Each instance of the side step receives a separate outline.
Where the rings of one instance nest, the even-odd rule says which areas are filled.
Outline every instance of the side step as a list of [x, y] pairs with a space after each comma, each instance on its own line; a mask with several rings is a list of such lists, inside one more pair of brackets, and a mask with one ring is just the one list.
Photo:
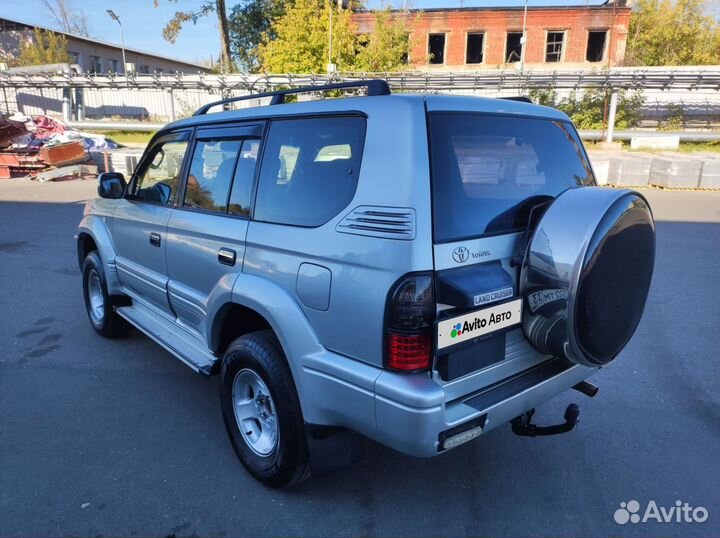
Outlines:
[[204, 343], [181, 327], [152, 310], [138, 301], [134, 301], [133, 306], [116, 307], [116, 312], [130, 323], [194, 370], [199, 373], [206, 375], [210, 375], [214, 366], [218, 359], [208, 351]]

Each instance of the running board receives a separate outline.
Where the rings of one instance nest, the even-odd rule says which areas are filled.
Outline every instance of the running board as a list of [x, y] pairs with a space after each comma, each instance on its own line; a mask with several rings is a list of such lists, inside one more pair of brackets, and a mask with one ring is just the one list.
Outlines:
[[195, 371], [205, 375], [211, 375], [213, 367], [218, 359], [208, 351], [203, 342], [170, 320], [166, 319], [138, 301], [134, 301], [133, 306], [115, 307], [116, 312], [122, 317]]

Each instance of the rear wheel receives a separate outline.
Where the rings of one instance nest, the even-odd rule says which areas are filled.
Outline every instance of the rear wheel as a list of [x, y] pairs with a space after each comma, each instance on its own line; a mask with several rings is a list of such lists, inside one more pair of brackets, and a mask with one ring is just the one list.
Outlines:
[[129, 324], [115, 312], [114, 307], [117, 303], [116, 299], [108, 295], [104, 270], [100, 257], [96, 251], [92, 251], [86, 256], [83, 266], [83, 290], [86, 309], [89, 319], [94, 329], [101, 335], [108, 338], [117, 338], [127, 335], [131, 328]]
[[224, 355], [221, 373], [221, 403], [226, 429], [238, 457], [247, 470], [258, 480], [272, 487], [287, 487], [307, 477], [309, 466], [303, 418], [290, 370], [278, 341], [272, 331], [258, 331], [239, 338], [232, 342]]

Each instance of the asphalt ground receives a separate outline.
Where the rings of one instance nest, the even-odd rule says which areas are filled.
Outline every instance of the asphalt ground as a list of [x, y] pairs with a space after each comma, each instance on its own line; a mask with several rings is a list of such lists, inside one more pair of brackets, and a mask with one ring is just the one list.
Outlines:
[[[581, 424], [570, 434], [534, 439], [515, 437], [506, 425], [444, 456], [427, 460], [410, 458], [368, 441], [364, 460], [330, 477], [309, 480], [290, 490], [276, 491], [260, 486], [240, 466], [227, 439], [220, 412], [217, 378], [203, 379], [138, 332], [121, 341], [108, 341], [93, 333], [84, 310], [73, 236], [82, 212], [82, 201], [94, 195], [94, 181], [40, 184], [23, 180], [0, 181], [0, 536], [538, 536], [720, 536], [720, 192], [671, 192], [646, 189], [657, 219], [658, 246], [655, 277], [644, 318], [632, 342], [613, 365], [593, 378], [601, 392], [592, 400], [574, 392], [565, 393], [538, 409], [538, 422], [557, 422], [570, 401], [581, 405]], [[705, 523], [615, 523], [613, 513], [629, 500], [638, 500], [642, 514], [651, 500], [668, 510], [677, 500], [707, 510]]]

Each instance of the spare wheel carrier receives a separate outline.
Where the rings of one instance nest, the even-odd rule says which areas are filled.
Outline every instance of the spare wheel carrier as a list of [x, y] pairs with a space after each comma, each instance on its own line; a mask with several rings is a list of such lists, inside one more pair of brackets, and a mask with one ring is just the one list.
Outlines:
[[527, 246], [520, 275], [520, 292], [524, 299], [523, 328], [528, 339], [539, 351], [568, 359], [582, 365], [597, 367], [612, 361], [631, 338], [642, 316], [652, 276], [655, 251], [655, 231], [652, 213], [646, 199], [636, 191], [591, 187], [566, 190], [554, 200], [540, 220]]

